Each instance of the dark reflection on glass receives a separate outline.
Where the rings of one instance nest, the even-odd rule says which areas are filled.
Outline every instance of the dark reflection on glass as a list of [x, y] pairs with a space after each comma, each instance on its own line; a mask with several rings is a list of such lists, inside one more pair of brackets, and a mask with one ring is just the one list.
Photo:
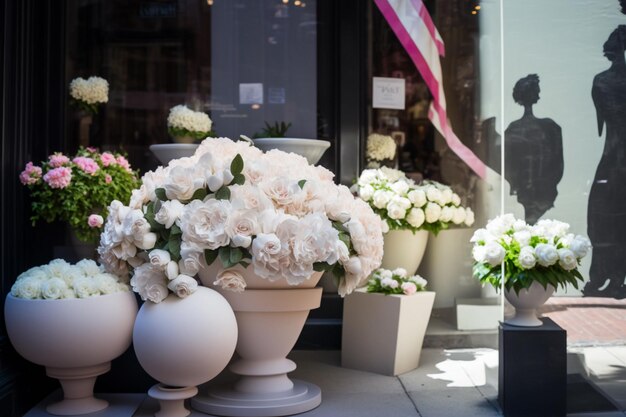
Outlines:
[[612, 63], [609, 69], [596, 75], [593, 81], [592, 96], [597, 115], [598, 133], [601, 137], [606, 124], [606, 135], [603, 153], [597, 169], [588, 202], [588, 233], [593, 245], [593, 254], [589, 281], [584, 290], [585, 296], [602, 296], [620, 298], [626, 298], [626, 290], [624, 286], [624, 278], [626, 273], [626, 200], [624, 193], [626, 189], [626, 63], [624, 55], [626, 44], [626, 25], [621, 25], [613, 31], [604, 45], [604, 54]]
[[524, 206], [526, 223], [533, 224], [547, 211], [552, 208], [558, 193], [557, 186], [563, 175], [563, 153], [561, 127], [550, 118], [538, 118], [534, 116], [532, 107], [539, 99], [539, 77], [535, 74], [531, 74], [518, 80], [513, 89], [513, 100], [524, 107], [524, 113], [521, 119], [512, 122], [505, 131], [505, 177], [509, 183], [511, 195], [517, 195], [518, 202]]

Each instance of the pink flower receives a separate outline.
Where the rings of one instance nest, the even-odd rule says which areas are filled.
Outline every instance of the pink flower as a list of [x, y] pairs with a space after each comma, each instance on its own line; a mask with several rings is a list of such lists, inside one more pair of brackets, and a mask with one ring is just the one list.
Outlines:
[[416, 293], [417, 289], [416, 285], [414, 283], [410, 282], [406, 282], [402, 284], [401, 287], [405, 295], [411, 295]]
[[46, 183], [52, 188], [57, 188], [61, 189], [66, 187], [70, 184], [72, 176], [71, 168], [66, 167], [59, 167], [51, 170], [45, 174], [43, 178]]
[[91, 153], [95, 153], [97, 152], [97, 148], [93, 147], [86, 147], [86, 150]]
[[132, 172], [129, 161], [123, 156], [118, 156], [117, 159], [117, 163], [128, 172]]
[[49, 156], [49, 165], [54, 168], [58, 168], [70, 162], [69, 158], [61, 153], [53, 153], [55, 154]]
[[98, 171], [99, 167], [97, 163], [91, 158], [85, 157], [77, 157], [72, 160], [77, 166], [87, 174], [94, 175]]
[[112, 178], [111, 175], [107, 174], [105, 176], [105, 183], [108, 184], [112, 182]]
[[37, 183], [41, 177], [42, 173], [42, 169], [38, 166], [34, 166], [32, 162], [28, 162], [26, 166], [24, 171], [19, 175], [20, 182], [24, 185], [29, 185]]
[[108, 152], [104, 152], [100, 157], [102, 164], [106, 167], [110, 165], [114, 165], [118, 162], [117, 161], [114, 155]]
[[88, 223], [89, 227], [94, 228], [99, 228], [103, 226], [104, 220], [102, 216], [95, 214], [91, 214], [88, 219]]

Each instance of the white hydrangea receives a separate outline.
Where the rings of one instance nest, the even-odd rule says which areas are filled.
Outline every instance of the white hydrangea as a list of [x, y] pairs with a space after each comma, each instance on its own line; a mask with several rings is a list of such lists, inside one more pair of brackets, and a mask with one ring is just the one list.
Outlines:
[[108, 101], [109, 84], [105, 79], [95, 76], [91, 76], [86, 80], [80, 77], [71, 81], [70, 86], [70, 96], [76, 100], [82, 101], [88, 104], [93, 105], [103, 103], [107, 103]]
[[374, 133], [369, 135], [367, 139], [367, 145], [366, 156], [369, 160], [380, 161], [391, 159], [395, 156], [396, 148], [396, 142], [389, 136], [377, 134]]
[[198, 132], [207, 133], [211, 131], [212, 121], [206, 113], [194, 111], [183, 105], [178, 105], [170, 109], [167, 121], [168, 127], [182, 129], [192, 132]]

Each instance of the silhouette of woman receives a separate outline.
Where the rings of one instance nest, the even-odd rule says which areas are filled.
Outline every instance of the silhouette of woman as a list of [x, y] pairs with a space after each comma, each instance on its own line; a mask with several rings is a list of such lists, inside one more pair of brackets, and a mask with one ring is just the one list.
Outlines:
[[626, 298], [624, 279], [626, 275], [626, 199], [624, 193], [626, 189], [626, 62], [624, 56], [626, 41], [626, 25], [621, 25], [613, 31], [604, 45], [604, 54], [612, 63], [609, 69], [596, 75], [593, 82], [592, 95], [597, 114], [598, 135], [602, 135], [604, 125], [606, 125], [606, 135], [603, 153], [597, 169], [590, 193], [588, 205], [588, 233], [593, 246], [590, 280], [583, 290], [584, 296], [601, 296], [619, 298]]
[[535, 74], [531, 74], [518, 80], [513, 89], [513, 100], [524, 107], [524, 113], [521, 119], [512, 122], [505, 131], [505, 177], [509, 183], [511, 195], [517, 195], [518, 202], [524, 206], [526, 223], [534, 224], [544, 213], [552, 207], [558, 193], [557, 186], [563, 175], [563, 158], [562, 135], [560, 126], [551, 119], [547, 118], [538, 118], [534, 116], [532, 107], [539, 99], [539, 77]]

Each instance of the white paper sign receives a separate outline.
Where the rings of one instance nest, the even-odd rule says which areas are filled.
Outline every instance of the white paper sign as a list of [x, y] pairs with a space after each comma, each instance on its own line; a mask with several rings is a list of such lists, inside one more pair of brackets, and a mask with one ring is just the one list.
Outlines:
[[373, 77], [373, 108], [390, 109], [394, 109], [405, 110], [405, 79], [399, 78]]
[[239, 100], [240, 104], [263, 104], [263, 83], [239, 83]]

